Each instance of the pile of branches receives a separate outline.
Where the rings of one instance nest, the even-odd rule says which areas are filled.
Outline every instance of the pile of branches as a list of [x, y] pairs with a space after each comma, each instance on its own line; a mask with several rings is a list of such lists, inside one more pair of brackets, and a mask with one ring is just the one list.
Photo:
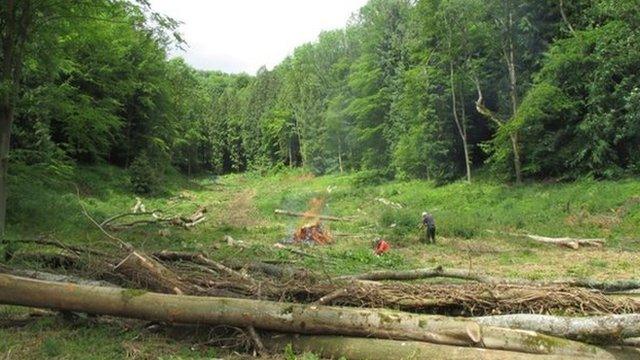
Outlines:
[[[55, 241], [39, 239], [31, 242], [60, 249], [67, 257], [64, 265], [48, 264], [62, 271], [53, 274], [0, 267], [0, 303], [92, 313], [167, 322], [233, 326], [244, 328], [256, 351], [265, 352], [291, 342], [297, 350], [316, 351], [327, 357], [344, 356], [351, 358], [387, 358], [401, 339], [410, 351], [431, 359], [443, 354], [471, 358], [557, 358], [565, 356], [607, 358], [637, 358], [640, 352], [622, 345], [633, 345], [640, 332], [640, 303], [628, 298], [611, 297], [597, 287], [611, 284], [571, 281], [536, 284], [524, 281], [510, 281], [439, 268], [419, 271], [363, 274], [331, 279], [301, 269], [258, 262], [242, 263], [221, 263], [202, 254], [163, 251], [149, 254], [130, 248], [109, 252], [71, 246]], [[431, 277], [453, 277], [467, 281], [455, 283], [405, 282], [396, 280], [421, 279]], [[575, 323], [575, 318], [552, 316], [552, 314], [588, 316]], [[61, 291], [71, 283], [75, 284], [73, 292]]]

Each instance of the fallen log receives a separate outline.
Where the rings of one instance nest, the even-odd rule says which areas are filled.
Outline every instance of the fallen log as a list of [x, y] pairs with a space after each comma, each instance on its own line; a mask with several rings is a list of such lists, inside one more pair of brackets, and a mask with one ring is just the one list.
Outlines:
[[311, 219], [315, 219], [327, 221], [332, 221], [347, 222], [352, 220], [348, 218], [335, 217], [333, 216], [320, 215], [312, 213], [302, 213], [294, 212], [278, 209], [273, 212], [277, 215], [281, 215], [293, 217], [299, 217]]
[[[538, 242], [552, 244], [577, 250], [582, 246], [587, 247], [603, 247], [605, 243], [605, 239], [597, 238], [582, 238], [560, 237], [549, 237], [530, 234], [524, 233], [505, 233], [508, 235], [516, 237], [525, 237]], [[495, 231], [489, 230], [487, 232], [496, 233]]]
[[640, 337], [640, 314], [614, 315], [594, 317], [565, 317], [545, 315], [525, 314], [491, 316], [474, 318], [474, 320], [483, 325], [535, 331], [549, 335], [571, 339], [594, 344], [623, 344], [626, 338]]
[[580, 287], [598, 290], [609, 293], [628, 291], [640, 289], [640, 280], [632, 279], [627, 279], [607, 281], [603, 281], [591, 279], [562, 279], [553, 281], [548, 284], [561, 284], [576, 287]]
[[[310, 336], [288, 335], [277, 335], [264, 339], [265, 345], [274, 351], [278, 351], [290, 344], [296, 353], [312, 352], [326, 358], [336, 359], [343, 358], [354, 360], [376, 360], [399, 359], [424, 360], [439, 359], [474, 360], [564, 360], [575, 359], [575, 357], [563, 355], [549, 355], [531, 354], [498, 350], [494, 350], [433, 344], [421, 342], [380, 339], [371, 339], [335, 336]], [[624, 348], [599, 352], [598, 359], [609, 360], [615, 360], [637, 359], [640, 353], [632, 349]]]
[[236, 326], [283, 332], [320, 335], [324, 334], [420, 341], [451, 345], [482, 347], [493, 349], [542, 354], [551, 354], [603, 358], [607, 353], [593, 346], [559, 338], [555, 338], [529, 331], [513, 330], [480, 325], [474, 321], [429, 315], [419, 315], [383, 309], [361, 309], [307, 305], [266, 301], [162, 294], [133, 290], [87, 286], [64, 283], [48, 282], [0, 274], [0, 304], [34, 307], [175, 323]]
[[359, 280], [382, 281], [387, 280], [406, 281], [433, 278], [449, 278], [472, 281], [487, 284], [499, 284], [529, 286], [559, 286], [563, 285], [598, 290], [605, 292], [617, 292], [640, 289], [640, 280], [628, 279], [605, 281], [590, 279], [562, 279], [547, 281], [533, 281], [525, 279], [512, 279], [496, 277], [474, 273], [468, 270], [451, 268], [450, 269], [439, 266], [434, 268], [430, 268], [407, 270], [384, 270], [361, 274], [350, 275], [338, 277], [339, 280], [347, 280], [352, 279]]
[[576, 250], [580, 248], [580, 246], [600, 247], [604, 246], [605, 240], [603, 239], [595, 239], [573, 238], [568, 237], [556, 238], [540, 236], [536, 235], [526, 234], [525, 235], [521, 235], [538, 242], [544, 243], [548, 243], [566, 247]]
[[361, 274], [344, 276], [337, 278], [343, 280], [349, 279], [374, 281], [393, 280], [397, 280], [401, 281], [406, 280], [412, 280], [441, 277], [468, 280], [484, 283], [499, 283], [503, 281], [503, 279], [495, 278], [474, 274], [467, 270], [457, 269], [445, 269], [441, 266], [433, 268], [418, 269], [401, 271], [384, 270]]

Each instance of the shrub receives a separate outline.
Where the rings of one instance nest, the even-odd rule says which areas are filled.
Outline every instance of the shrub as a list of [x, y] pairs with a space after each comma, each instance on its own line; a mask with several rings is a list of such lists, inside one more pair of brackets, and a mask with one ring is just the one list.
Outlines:
[[133, 161], [129, 169], [130, 181], [133, 187], [134, 192], [141, 194], [149, 194], [157, 191], [160, 183], [160, 175], [152, 165], [148, 157], [145, 153], [142, 153]]

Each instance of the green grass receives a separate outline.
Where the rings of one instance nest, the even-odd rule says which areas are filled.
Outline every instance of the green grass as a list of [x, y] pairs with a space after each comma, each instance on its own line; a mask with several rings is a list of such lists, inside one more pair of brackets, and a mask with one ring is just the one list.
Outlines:
[[[118, 232], [118, 236], [144, 250], [166, 249], [204, 252], [213, 258], [261, 259], [285, 261], [320, 273], [343, 274], [379, 269], [402, 269], [440, 265], [472, 269], [498, 276], [546, 279], [569, 276], [607, 279], [640, 277], [636, 255], [640, 247], [640, 181], [635, 179], [601, 182], [590, 180], [557, 184], [533, 183], [518, 187], [485, 180], [469, 184], [461, 182], [440, 186], [424, 181], [388, 181], [377, 183], [357, 174], [314, 177], [301, 170], [291, 170], [265, 176], [255, 173], [228, 175], [215, 180], [205, 177], [189, 181], [177, 175], [170, 176], [161, 195], [143, 198], [147, 209], [161, 209], [167, 214], [189, 214], [202, 204], [209, 208], [208, 220], [192, 230], [169, 228], [169, 234], [160, 234], [161, 227], [151, 226]], [[83, 204], [98, 221], [129, 210], [135, 202], [126, 173], [112, 166], [80, 167], [66, 179], [51, 175], [45, 171], [14, 167], [10, 190], [8, 237], [16, 239], [47, 235], [66, 242], [108, 248], [109, 241], [81, 212], [74, 184], [79, 187]], [[26, 355], [9, 358], [84, 358], [86, 348], [95, 346], [94, 358], [120, 358], [132, 351], [130, 343], [143, 354], [172, 358], [207, 357], [198, 351], [191, 351], [188, 342], [174, 341], [171, 337], [141, 336], [138, 330], [127, 331], [102, 325], [74, 328], [58, 322], [48, 323], [44, 320], [22, 329], [0, 329], [0, 359], [9, 352]], [[304, 222], [300, 219], [277, 216], [272, 213], [277, 208], [295, 211], [307, 211], [313, 198], [322, 199], [322, 214], [355, 218], [352, 222], [326, 224], [336, 236], [334, 244], [324, 247], [307, 247], [302, 250], [315, 254], [316, 258], [305, 258], [274, 248], [275, 243], [287, 237]], [[600, 237], [607, 239], [606, 248], [574, 251], [538, 243], [508, 234], [525, 232], [548, 236]], [[422, 211], [431, 211], [437, 220], [438, 240], [436, 245], [421, 244], [418, 226]], [[392, 251], [383, 257], [374, 256], [370, 248], [376, 238], [385, 238], [391, 243]], [[222, 242], [225, 235], [244, 241], [249, 248], [241, 251]], [[385, 205], [380, 198], [399, 204], [401, 208]], [[33, 250], [28, 246], [20, 246], [17, 251]]]

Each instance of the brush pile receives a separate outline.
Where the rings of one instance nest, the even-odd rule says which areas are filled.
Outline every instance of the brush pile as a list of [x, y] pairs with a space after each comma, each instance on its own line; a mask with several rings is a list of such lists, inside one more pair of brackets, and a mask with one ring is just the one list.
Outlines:
[[[482, 276], [460, 276], [461, 270], [438, 268], [418, 273], [442, 278], [457, 273], [457, 283], [385, 281], [377, 273], [378, 281], [362, 280], [367, 274], [333, 279], [301, 269], [255, 261], [248, 263], [218, 262], [204, 254], [163, 251], [148, 253], [129, 248], [108, 252], [68, 245], [58, 241], [38, 239], [30, 242], [39, 250], [53, 247], [65, 256], [65, 262], [47, 262], [48, 273], [18, 269], [19, 261], [0, 268], [0, 303], [168, 322], [244, 328], [256, 351], [264, 352], [266, 348], [280, 350], [282, 345], [291, 342], [296, 350], [317, 352], [329, 357], [341, 354], [356, 359], [384, 358], [395, 347], [404, 347], [422, 355], [413, 358], [433, 358], [448, 353], [468, 358], [501, 359], [557, 359], [569, 357], [608, 359], [640, 358], [640, 354], [633, 348], [624, 346], [640, 336], [640, 323], [634, 313], [640, 313], [640, 303], [631, 298], [610, 296], [603, 291], [582, 287], [576, 282], [537, 284], [523, 281], [501, 282]], [[533, 318], [499, 327], [484, 324], [494, 322], [505, 323], [499, 315], [525, 316], [553, 315], [600, 316], [592, 327], [567, 329], [549, 324], [568, 323], [564, 317]], [[294, 235], [298, 240], [324, 244], [332, 239], [319, 223], [303, 227]], [[282, 333], [294, 333], [302, 336], [293, 337]], [[491, 319], [470, 317], [491, 316]]]

